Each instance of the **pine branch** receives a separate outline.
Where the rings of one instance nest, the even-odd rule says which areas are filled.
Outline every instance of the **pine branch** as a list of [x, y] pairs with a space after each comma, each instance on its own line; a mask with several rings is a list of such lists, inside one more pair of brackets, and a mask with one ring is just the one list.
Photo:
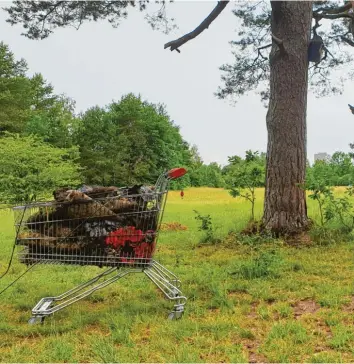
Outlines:
[[349, 10], [352, 6], [351, 2], [348, 2], [348, 3], [342, 6], [337, 8], [323, 7], [313, 11], [313, 13], [317, 15], [318, 14], [322, 13], [331, 14], [339, 14]]
[[268, 58], [264, 56], [263, 55], [261, 52], [261, 50], [266, 49], [272, 46], [272, 43], [265, 45], [258, 48], [257, 49], [258, 54], [256, 60], [260, 57], [264, 60], [267, 60]]
[[318, 9], [313, 11], [313, 18], [317, 20], [326, 19], [332, 19], [348, 18], [352, 19], [353, 15], [348, 13], [349, 10], [354, 7], [353, 2], [351, 1], [349, 2], [348, 2], [344, 5], [340, 7], [335, 8], [327, 7], [320, 8]]
[[314, 18], [319, 20], [322, 19], [333, 19], [331, 20], [343, 18], [348, 18], [352, 19], [353, 17], [353, 15], [346, 12], [345, 13], [331, 14], [323, 14], [325, 13], [317, 14], [318, 13], [314, 14], [313, 15]]
[[340, 37], [342, 41], [346, 42], [347, 44], [353, 47], [354, 47], [354, 42], [348, 38], [344, 36], [342, 36]]
[[164, 49], [168, 48], [172, 51], [175, 50], [180, 53], [179, 47], [192, 39], [193, 39], [203, 32], [204, 30], [209, 28], [210, 24], [216, 19], [225, 8], [230, 1], [219, 1], [215, 7], [209, 15], [203, 21], [200, 25], [191, 32], [186, 34], [183, 36], [175, 40], [169, 42], [164, 45]]

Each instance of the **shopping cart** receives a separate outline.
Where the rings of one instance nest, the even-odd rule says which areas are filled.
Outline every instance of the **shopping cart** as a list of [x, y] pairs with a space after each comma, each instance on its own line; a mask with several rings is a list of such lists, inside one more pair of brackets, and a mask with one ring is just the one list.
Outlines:
[[16, 244], [23, 246], [19, 253], [19, 261], [30, 266], [38, 264], [54, 264], [87, 265], [109, 268], [105, 271], [88, 281], [56, 297], [46, 297], [41, 299], [33, 309], [30, 324], [41, 322], [48, 316], [70, 305], [115, 282], [128, 274], [142, 272], [159, 288], [168, 299], [174, 302], [174, 308], [167, 318], [176, 320], [182, 316], [186, 299], [180, 289], [180, 282], [176, 276], [153, 258], [165, 206], [170, 181], [182, 177], [187, 171], [183, 168], [175, 168], [161, 175], [153, 187], [143, 187], [115, 189], [110, 192], [91, 194], [80, 191], [66, 191], [64, 197], [50, 202], [40, 202], [14, 207], [16, 234]]

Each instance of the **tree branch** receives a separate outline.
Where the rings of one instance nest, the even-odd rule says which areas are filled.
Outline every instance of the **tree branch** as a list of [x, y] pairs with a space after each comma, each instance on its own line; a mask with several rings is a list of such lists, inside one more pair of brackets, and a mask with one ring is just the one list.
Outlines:
[[272, 38], [275, 43], [276, 43], [280, 50], [280, 51], [284, 52], [285, 50], [283, 42], [284, 41], [274, 35], [275, 34], [271, 33]]
[[175, 50], [180, 53], [180, 51], [178, 48], [190, 40], [193, 39], [203, 32], [204, 30], [209, 28], [210, 24], [216, 19], [225, 8], [230, 1], [219, 1], [215, 7], [209, 15], [203, 21], [200, 25], [191, 32], [175, 40], [169, 42], [164, 45], [164, 49], [168, 48], [172, 51]]
[[267, 60], [267, 57], [263, 56], [263, 53], [262, 55], [261, 50], [268, 48], [272, 46], [272, 43], [270, 43], [270, 44], [262, 46], [258, 48], [257, 49], [258, 55], [256, 60], [257, 60], [259, 56], [264, 60]]
[[332, 19], [348, 18], [352, 19], [353, 17], [354, 16], [350, 14], [345, 12], [346, 13], [330, 14], [323, 14], [325, 13], [317, 14], [318, 13], [313, 14], [313, 17], [316, 19]]
[[342, 41], [346, 42], [347, 44], [353, 47], [354, 47], [354, 42], [348, 38], [344, 36], [342, 36], [340, 37]]
[[319, 19], [315, 18], [315, 24], [312, 29], [315, 35], [316, 33], [317, 35], [317, 28], [321, 27], [321, 24], [319, 24]]
[[349, 10], [351, 7], [352, 9], [352, 2], [348, 2], [348, 3], [340, 7], [336, 8], [323, 7], [316, 10], [313, 13], [317, 15], [318, 14], [322, 13], [331, 14], [339, 14]]

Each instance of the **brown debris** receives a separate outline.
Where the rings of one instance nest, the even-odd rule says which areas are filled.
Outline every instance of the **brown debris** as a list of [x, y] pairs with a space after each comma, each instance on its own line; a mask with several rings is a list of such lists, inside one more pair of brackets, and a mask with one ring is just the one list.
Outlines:
[[184, 231], [188, 229], [187, 226], [181, 224], [177, 222], [171, 222], [169, 223], [165, 223], [161, 224], [161, 231]]
[[[80, 259], [85, 256], [101, 257], [132, 256], [136, 253], [138, 257], [145, 254], [140, 248], [140, 244], [136, 244], [138, 240], [142, 244], [151, 244], [154, 240], [157, 227], [158, 210], [152, 207], [149, 211], [147, 207], [149, 200], [156, 201], [156, 196], [150, 195], [152, 189], [148, 187], [134, 186], [130, 188], [119, 189], [115, 187], [97, 187], [93, 188], [85, 186], [80, 190], [70, 190], [63, 188], [52, 192], [56, 201], [39, 207], [37, 212], [33, 213], [24, 223], [25, 228], [18, 237], [18, 244], [27, 246], [27, 256], [50, 259], [60, 254], [68, 257], [73, 254], [77, 255]], [[130, 233], [126, 236], [126, 228], [133, 228], [137, 235]], [[112, 238], [110, 234], [118, 234], [118, 237]], [[97, 199], [90, 196], [100, 196]], [[28, 259], [24, 254], [24, 260]]]
[[75, 200], [80, 199], [80, 197], [84, 199], [101, 198], [112, 196], [116, 196], [119, 189], [116, 187], [113, 186], [109, 187], [86, 187], [84, 193], [80, 191], [66, 188], [62, 188], [58, 189], [53, 192], [54, 199], [58, 202], [72, 201]]
[[354, 311], [354, 295], [351, 299], [351, 302], [343, 307], [343, 310], [347, 312], [353, 313]]
[[247, 362], [254, 364], [252, 363], [258, 364], [263, 363], [267, 363], [266, 358], [261, 354], [257, 352], [258, 349], [261, 343], [259, 341], [255, 340], [251, 341], [252, 340], [247, 340], [244, 344], [245, 347], [248, 352], [249, 356], [249, 361]]
[[294, 246], [311, 246], [312, 244], [312, 240], [308, 232], [303, 232], [289, 236], [284, 239], [287, 244]]
[[108, 200], [108, 201], [104, 206], [111, 210], [115, 213], [119, 213], [130, 212], [135, 210], [139, 207], [137, 202], [131, 199], [125, 198], [119, 198], [121, 199], [116, 199]]
[[297, 319], [298, 318], [305, 314], [310, 313], [314, 313], [318, 311], [320, 307], [315, 301], [308, 299], [304, 300], [302, 300], [293, 305], [294, 309], [295, 318]]

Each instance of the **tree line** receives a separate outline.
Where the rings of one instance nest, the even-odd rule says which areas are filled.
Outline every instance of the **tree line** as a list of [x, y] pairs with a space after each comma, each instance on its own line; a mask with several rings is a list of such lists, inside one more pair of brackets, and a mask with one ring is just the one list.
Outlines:
[[[241, 195], [249, 199], [256, 187], [265, 187], [266, 154], [246, 150], [245, 156], [229, 156], [227, 165], [223, 167], [215, 163], [205, 164], [199, 154], [197, 146], [188, 144], [181, 135], [179, 128], [170, 117], [165, 106], [144, 101], [139, 95], [129, 94], [105, 107], [95, 106], [78, 115], [75, 114], [75, 101], [64, 95], [56, 95], [51, 84], [47, 82], [41, 74], [28, 75], [28, 65], [24, 59], [17, 60], [8, 45], [0, 42], [0, 201], [31, 200], [47, 194], [57, 187], [68, 186], [75, 187], [84, 184], [123, 186], [144, 183], [153, 184], [162, 171], [179, 166], [186, 167], [189, 172], [183, 179], [173, 184], [171, 188], [202, 187], [228, 188], [235, 197]], [[327, 181], [328, 186], [345, 186], [352, 185], [354, 181], [354, 169], [351, 153], [336, 152], [328, 161], [316, 161], [313, 166], [307, 165], [307, 180], [311, 185], [320, 180]]]

